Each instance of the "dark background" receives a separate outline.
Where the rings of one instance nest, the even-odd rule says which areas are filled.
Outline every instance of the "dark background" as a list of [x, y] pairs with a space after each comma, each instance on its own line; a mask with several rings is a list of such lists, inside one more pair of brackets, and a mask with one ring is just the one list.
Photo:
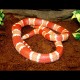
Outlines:
[[0, 8], [11, 9], [20, 9], [18, 8], [23, 9], [53, 9], [51, 10], [58, 9], [65, 9], [63, 8], [68, 9], [80, 9], [80, 1], [78, 0], [0, 0]]

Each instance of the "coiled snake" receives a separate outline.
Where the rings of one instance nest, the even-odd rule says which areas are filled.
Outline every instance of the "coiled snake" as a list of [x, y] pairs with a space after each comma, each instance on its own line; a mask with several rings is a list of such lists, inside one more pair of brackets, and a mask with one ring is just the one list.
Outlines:
[[[12, 37], [13, 43], [16, 49], [19, 53], [20, 54], [26, 58], [27, 58], [33, 61], [40, 63], [48, 63], [56, 61], [60, 58], [63, 52], [63, 48], [62, 41], [64, 41], [68, 39], [69, 35], [69, 31], [61, 26], [49, 21], [37, 18], [26, 18], [16, 23], [12, 26]], [[33, 51], [30, 47], [24, 40], [25, 39], [29, 38], [34, 35], [36, 34], [40, 34], [45, 38], [51, 41], [54, 41], [56, 48], [57, 49], [53, 52], [49, 53], [43, 53], [43, 54]], [[27, 26], [25, 25], [29, 25], [34, 28], [35, 28], [35, 29], [28, 33], [22, 36], [21, 35], [21, 31], [22, 27]], [[56, 31], [60, 33], [60, 34], [55, 33], [54, 31]]]

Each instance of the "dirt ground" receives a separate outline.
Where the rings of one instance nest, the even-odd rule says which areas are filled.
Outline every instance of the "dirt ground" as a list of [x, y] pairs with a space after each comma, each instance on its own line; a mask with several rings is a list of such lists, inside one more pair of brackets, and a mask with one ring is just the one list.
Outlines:
[[[65, 71], [80, 70], [80, 41], [74, 39], [74, 37], [72, 35], [73, 32], [80, 27], [80, 25], [75, 22], [74, 20], [58, 21], [53, 21], [56, 23], [62, 26], [70, 31], [70, 36], [68, 40], [63, 42], [63, 44], [64, 48], [62, 57], [57, 61], [56, 61], [52, 63], [44, 64], [34, 62], [27, 59], [26, 59], [18, 53], [13, 45], [12, 39], [11, 26], [16, 22], [23, 18], [24, 17], [18, 18], [14, 17], [13, 14], [4, 14], [6, 15], [5, 18], [4, 23], [5, 29], [2, 30], [5, 31], [5, 35], [4, 36], [0, 36], [0, 71]], [[30, 45], [33, 50], [39, 52], [43, 53], [46, 52], [51, 52], [55, 50], [55, 46], [53, 42], [47, 40], [43, 37], [40, 35], [34, 35], [34, 36], [26, 40], [25, 41]], [[28, 27], [24, 27], [22, 30], [22, 34], [24, 34], [31, 31], [33, 28], [32, 29], [29, 25]]]

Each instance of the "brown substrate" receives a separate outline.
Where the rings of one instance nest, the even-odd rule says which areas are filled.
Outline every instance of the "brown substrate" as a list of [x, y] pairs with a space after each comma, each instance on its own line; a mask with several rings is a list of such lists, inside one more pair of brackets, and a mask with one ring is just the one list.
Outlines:
[[[17, 70], [23, 70], [30, 71], [30, 70], [34, 71], [32, 70], [37, 71], [35, 70], [39, 71], [43, 70], [44, 71], [53, 70], [57, 71], [60, 70], [58, 71], [63, 70], [80, 70], [80, 41], [75, 40], [72, 35], [72, 31], [73, 32], [80, 27], [79, 26], [75, 21], [64, 21], [54, 22], [64, 27], [70, 31], [70, 36], [68, 40], [64, 42], [63, 43], [64, 48], [62, 57], [57, 61], [52, 63], [44, 64], [34, 62], [27, 59], [26, 59], [17, 52], [13, 45], [12, 38], [11, 27], [15, 22], [19, 21], [19, 19], [14, 17], [15, 16], [11, 17], [13, 16], [10, 17], [11, 14], [6, 14], [5, 21], [4, 19], [5, 23], [4, 25], [5, 27], [6, 36], [1, 36], [0, 37], [2, 37], [2, 40], [0, 42], [0, 70], [10, 71]], [[55, 50], [55, 47], [54, 42], [51, 42], [47, 40], [40, 35], [34, 35], [34, 36], [26, 40], [25, 40], [31, 47], [34, 51], [41, 52], [41, 53], [48, 52], [46, 53], [51, 52]], [[30, 27], [24, 27], [22, 30], [22, 32], [23, 34], [31, 31], [33, 29]]]

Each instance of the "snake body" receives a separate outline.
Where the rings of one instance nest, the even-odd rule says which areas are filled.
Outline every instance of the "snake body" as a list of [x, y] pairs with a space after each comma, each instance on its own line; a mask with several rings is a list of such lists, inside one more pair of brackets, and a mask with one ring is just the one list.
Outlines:
[[[63, 48], [62, 41], [66, 41], [68, 39], [69, 35], [69, 31], [61, 26], [49, 21], [41, 19], [35, 18], [26, 18], [16, 23], [12, 26], [12, 37], [13, 43], [16, 49], [19, 53], [20, 54], [26, 58], [27, 58], [33, 61], [40, 63], [48, 63], [56, 61], [60, 58], [63, 52]], [[56, 50], [50, 53], [43, 53], [43, 54], [33, 51], [30, 47], [24, 40], [25, 39], [29, 38], [34, 35], [36, 34], [40, 34], [45, 38], [48, 40], [53, 41], [54, 41], [55, 47], [56, 45]], [[28, 33], [22, 36], [21, 35], [21, 29], [25, 26], [27, 25], [29, 25], [34, 28], [35, 28], [35, 29]], [[55, 33], [54, 31], [58, 32], [60, 34]]]

